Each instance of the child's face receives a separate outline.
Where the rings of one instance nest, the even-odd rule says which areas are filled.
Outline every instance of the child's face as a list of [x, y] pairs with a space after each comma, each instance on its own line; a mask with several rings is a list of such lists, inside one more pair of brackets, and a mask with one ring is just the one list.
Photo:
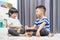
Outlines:
[[12, 13], [14, 14], [10, 14], [12, 18], [15, 18], [17, 15], [17, 13]]
[[42, 8], [38, 8], [37, 7], [36, 12], [37, 17], [39, 17], [44, 14], [44, 9]]

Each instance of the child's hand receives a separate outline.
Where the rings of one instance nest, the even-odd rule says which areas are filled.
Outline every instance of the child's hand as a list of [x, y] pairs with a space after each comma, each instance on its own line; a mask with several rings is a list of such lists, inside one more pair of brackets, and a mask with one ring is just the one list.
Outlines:
[[28, 28], [27, 24], [25, 27], [25, 30], [29, 29]]
[[40, 37], [40, 32], [37, 31], [36, 34], [37, 37]]
[[34, 24], [33, 29], [36, 29], [36, 25], [35, 26]]

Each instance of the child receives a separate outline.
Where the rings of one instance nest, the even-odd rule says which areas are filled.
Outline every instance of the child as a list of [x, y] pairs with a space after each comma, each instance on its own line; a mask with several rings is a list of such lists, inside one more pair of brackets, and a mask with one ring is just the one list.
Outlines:
[[9, 9], [9, 15], [8, 24], [9, 28], [8, 31], [9, 35], [18, 36], [20, 36], [21, 25], [19, 20], [16, 18], [18, 13], [17, 9], [12, 7], [12, 8]]
[[[46, 8], [42, 5], [36, 7], [36, 16], [38, 17], [35, 22], [35, 26], [32, 27], [28, 27], [27, 26], [25, 28], [28, 32], [32, 32], [33, 31], [33, 35], [36, 35], [36, 36], [48, 36], [49, 35], [49, 36], [54, 36], [50, 34], [50, 22], [49, 22], [49, 19], [47, 17], [45, 17], [45, 11], [46, 11]], [[36, 29], [35, 29], [36, 28]], [[49, 34], [50, 34], [50, 35]]]

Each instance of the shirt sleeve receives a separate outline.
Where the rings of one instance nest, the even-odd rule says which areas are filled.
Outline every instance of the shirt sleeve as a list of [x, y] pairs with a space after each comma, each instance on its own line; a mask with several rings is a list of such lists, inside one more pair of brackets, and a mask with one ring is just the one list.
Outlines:
[[35, 21], [35, 25], [38, 25], [38, 21], [40, 20], [36, 19]]
[[46, 22], [46, 24], [49, 24], [49, 19], [48, 18], [44, 18], [43, 21], [44, 22]]

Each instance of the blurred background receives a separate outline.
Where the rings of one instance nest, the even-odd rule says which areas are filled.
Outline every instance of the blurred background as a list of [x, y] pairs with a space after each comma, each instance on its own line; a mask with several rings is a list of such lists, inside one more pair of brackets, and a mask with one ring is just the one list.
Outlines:
[[[4, 13], [8, 13], [8, 11], [10, 7], [14, 7], [18, 9], [19, 12], [17, 17], [20, 21], [23, 26], [28, 25], [29, 26], [33, 26], [36, 18], [37, 18], [35, 12], [35, 10], [36, 6], [40, 5], [44, 5], [46, 8], [45, 17], [46, 15], [49, 19], [50, 20], [51, 32], [58, 33], [60, 33], [60, 17], [59, 19], [60, 15], [60, 0], [4, 0], [0, 0], [1, 2], [2, 1], [2, 3], [0, 2], [0, 5], [3, 4], [3, 3], [5, 4], [1, 6], [4, 7], [4, 8], [1, 9], [1, 8], [0, 6], [0, 14], [1, 15], [1, 14], [4, 15], [2, 14], [3, 12], [3, 10], [7, 10], [5, 11], [4, 12]], [[1, 13], [1, 10], [2, 10], [2, 11]], [[7, 5], [8, 4], [10, 5]], [[6, 5], [7, 6], [5, 6], [5, 5]], [[8, 14], [6, 14], [6, 15], [7, 15]], [[1, 17], [0, 18], [1, 20]], [[6, 19], [6, 18], [5, 17], [5, 19]], [[5, 26], [6, 26], [6, 25], [5, 24]]]
[[50, 19], [51, 31], [52, 32], [56, 33], [60, 33], [60, 17], [59, 19], [60, 15], [60, 0], [20, 0], [16, 1], [18, 2], [18, 7], [17, 7], [19, 11], [18, 19], [19, 18], [21, 22], [21, 24], [31, 26], [33, 25], [36, 18], [35, 11], [35, 7], [39, 5], [44, 5], [46, 8], [47, 9], [45, 15]]

